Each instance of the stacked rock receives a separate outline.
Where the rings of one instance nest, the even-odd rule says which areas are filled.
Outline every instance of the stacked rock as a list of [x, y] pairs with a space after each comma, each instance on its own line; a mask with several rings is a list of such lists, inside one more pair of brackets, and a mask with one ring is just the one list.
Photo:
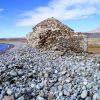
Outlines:
[[82, 46], [80, 46], [80, 40], [82, 40], [82, 39], [78, 37], [77, 33], [74, 32], [74, 30], [63, 24], [59, 21], [54, 18], [49, 18], [41, 22], [34, 27], [33, 28], [33, 32], [32, 32], [28, 34], [27, 34], [26, 38], [27, 36], [28, 44], [31, 45], [33, 47], [39, 47], [48, 49], [52, 49], [62, 51], [66, 51], [70, 50], [73, 51], [77, 51], [79, 52], [85, 49], [82, 48]]

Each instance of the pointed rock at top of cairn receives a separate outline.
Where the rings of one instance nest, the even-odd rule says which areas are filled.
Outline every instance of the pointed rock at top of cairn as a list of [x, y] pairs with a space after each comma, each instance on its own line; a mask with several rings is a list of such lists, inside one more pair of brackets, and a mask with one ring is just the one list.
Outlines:
[[33, 28], [33, 32], [41, 32], [48, 29], [49, 30], [57, 30], [66, 31], [67, 33], [70, 32], [74, 32], [74, 30], [69, 27], [65, 25], [61, 22], [53, 17], [49, 18], [48, 18], [44, 20], [39, 23], [34, 27]]

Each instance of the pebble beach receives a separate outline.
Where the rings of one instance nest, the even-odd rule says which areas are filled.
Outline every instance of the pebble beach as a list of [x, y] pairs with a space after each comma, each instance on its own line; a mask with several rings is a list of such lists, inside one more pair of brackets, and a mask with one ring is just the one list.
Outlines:
[[33, 48], [29, 47], [26, 43], [16, 43], [14, 48], [12, 48], [8, 50], [0, 56], [0, 100], [100, 100], [100, 56], [91, 56], [88, 54], [77, 54], [73, 52], [63, 54], [60, 52], [56, 52], [52, 50], [45, 51], [39, 50], [41, 49]]

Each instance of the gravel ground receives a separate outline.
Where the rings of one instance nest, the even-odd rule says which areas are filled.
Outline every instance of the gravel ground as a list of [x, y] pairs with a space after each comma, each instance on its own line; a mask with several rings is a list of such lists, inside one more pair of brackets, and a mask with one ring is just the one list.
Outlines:
[[39, 49], [33, 48], [28, 47], [27, 45], [22, 43], [18, 44], [16, 43], [14, 48], [11, 49], [7, 51], [4, 54], [0, 55], [0, 100], [100, 100], [100, 56], [90, 56], [87, 54], [77, 54], [73, 53], [69, 54], [67, 53], [63, 55], [62, 54], [61, 52], [47, 51], [43, 51]]

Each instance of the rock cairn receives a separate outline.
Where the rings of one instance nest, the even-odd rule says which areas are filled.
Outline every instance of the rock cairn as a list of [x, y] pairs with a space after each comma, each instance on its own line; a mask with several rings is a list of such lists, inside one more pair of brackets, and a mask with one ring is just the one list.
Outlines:
[[74, 32], [74, 30], [63, 24], [59, 21], [54, 18], [49, 18], [41, 22], [34, 27], [33, 28], [33, 32], [31, 32], [28, 34], [27, 35], [28, 44], [32, 46], [33, 47], [38, 47], [48, 49], [52, 49], [62, 51], [66, 51], [70, 50], [73, 51], [77, 51], [79, 52], [85, 50], [80, 46], [80, 42], [81, 42], [83, 38], [81, 35], [81, 38], [79, 38], [77, 33]]

